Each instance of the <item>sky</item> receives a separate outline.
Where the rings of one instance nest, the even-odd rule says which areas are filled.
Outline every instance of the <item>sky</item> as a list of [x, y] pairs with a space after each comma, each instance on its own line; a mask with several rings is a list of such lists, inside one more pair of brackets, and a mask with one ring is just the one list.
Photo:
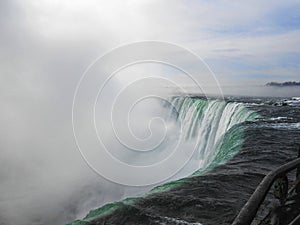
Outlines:
[[[71, 113], [74, 94], [77, 84], [85, 70], [96, 58], [115, 47], [128, 43], [147, 40], [151, 40], [175, 43], [192, 51], [202, 58], [214, 73], [222, 86], [231, 85], [243, 86], [252, 85], [263, 85], [267, 82], [300, 81], [300, 1], [294, 0], [252, 0], [236, 1], [222, 0], [176, 1], [143, 0], [103, 1], [89, 0], [85, 1], [73, 0], [1, 0], [0, 5], [0, 164], [0, 224], [44, 224], [51, 220], [53, 225], [82, 216], [91, 208], [110, 200], [121, 198], [125, 192], [118, 185], [111, 187], [109, 182], [99, 179], [83, 161], [77, 150], [72, 131], [72, 122]], [[102, 195], [103, 189], [109, 191]], [[102, 196], [97, 199], [93, 196]]]
[[[255, 84], [263, 84], [267, 81], [299, 80], [299, 32], [300, 2], [294, 0], [284, 1], [280, 0], [275, 2], [265, 1], [162, 1], [149, 0], [135, 1], [111, 1], [107, 2], [89, 1], [29, 1], [2, 1], [1, 11], [1, 45], [3, 57], [7, 62], [2, 67], [2, 71], [14, 61], [22, 61], [23, 67], [30, 67], [29, 62], [23, 61], [34, 61], [37, 56], [42, 63], [54, 70], [62, 65], [53, 65], [57, 63], [70, 63], [80, 61], [82, 65], [79, 69], [83, 70], [87, 63], [99, 55], [117, 46], [135, 41], [152, 40], [164, 41], [179, 44], [193, 51], [205, 60], [221, 81], [235, 82], [241, 84], [250, 81]], [[51, 72], [44, 67], [45, 72]]]

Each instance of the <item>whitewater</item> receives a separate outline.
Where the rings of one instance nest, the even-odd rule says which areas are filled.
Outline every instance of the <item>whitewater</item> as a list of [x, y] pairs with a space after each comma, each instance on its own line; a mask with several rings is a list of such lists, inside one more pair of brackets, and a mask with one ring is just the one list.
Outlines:
[[[197, 177], [210, 171], [217, 166], [225, 163], [235, 155], [240, 149], [243, 143], [244, 133], [244, 128], [240, 125], [260, 118], [258, 113], [246, 107], [244, 103], [214, 99], [208, 99], [204, 97], [194, 96], [175, 96], [168, 99], [168, 104], [161, 103], [162, 107], [166, 108], [166, 114], [164, 119], [168, 122], [174, 122], [180, 125], [181, 131], [180, 135], [184, 142], [191, 143], [195, 146], [195, 150], [189, 162], [183, 167], [185, 178], [177, 179], [181, 176], [175, 176], [167, 182], [156, 187], [141, 197], [131, 197], [118, 202], [107, 204], [102, 207], [91, 211], [85, 218], [78, 220], [70, 224], [76, 225], [81, 224], [93, 224], [92, 221], [98, 220], [107, 216], [114, 212], [125, 209], [127, 215], [126, 209], [134, 210], [138, 210], [135, 206], [137, 203], [154, 195], [165, 193], [175, 188], [179, 188], [186, 184], [187, 180]], [[199, 223], [190, 223], [184, 220], [177, 219], [173, 217], [163, 216], [146, 215], [152, 218], [150, 225], [153, 221], [160, 221], [159, 224], [201, 224]], [[139, 224], [145, 224], [140, 221]], [[186, 177], [187, 171], [189, 175]], [[117, 223], [122, 225], [122, 222]]]

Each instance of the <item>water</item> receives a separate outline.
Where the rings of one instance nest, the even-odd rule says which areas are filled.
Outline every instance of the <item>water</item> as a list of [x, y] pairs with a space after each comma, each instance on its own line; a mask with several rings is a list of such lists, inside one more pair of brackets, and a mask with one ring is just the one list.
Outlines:
[[[193, 138], [202, 137], [197, 148], [198, 168], [191, 176], [156, 187], [150, 192], [141, 197], [128, 199], [110, 204], [90, 212], [87, 217], [71, 224], [201, 224], [205, 225], [230, 224], [241, 208], [246, 202], [258, 184], [267, 173], [277, 167], [297, 157], [297, 151], [295, 143], [300, 143], [300, 107], [284, 106], [276, 106], [272, 104], [280, 99], [270, 98], [227, 98], [225, 103], [217, 100], [209, 100], [197, 97], [176, 97], [171, 100], [178, 113], [176, 114], [170, 113], [171, 117], [181, 118], [183, 122], [183, 132], [187, 141]], [[266, 209], [274, 202], [268, 197], [261, 209]], [[257, 221], [265, 215], [265, 210], [261, 210], [258, 214]]]

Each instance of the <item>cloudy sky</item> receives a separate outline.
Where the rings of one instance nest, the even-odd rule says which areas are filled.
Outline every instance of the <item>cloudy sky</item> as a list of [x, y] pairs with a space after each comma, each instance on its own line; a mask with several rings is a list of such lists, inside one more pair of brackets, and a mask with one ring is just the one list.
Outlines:
[[[138, 0], [108, 1], [84, 0], [1, 0], [0, 5], [0, 147], [0, 224], [24, 224], [26, 220], [30, 224], [42, 224], [46, 221], [52, 221], [52, 224], [61, 224], [61, 221], [69, 221], [88, 212], [76, 206], [82, 196], [100, 196], [95, 188], [86, 189], [84, 185], [95, 182], [95, 176], [85, 164], [76, 149], [72, 131], [71, 111], [74, 92], [78, 81], [89, 64], [100, 55], [117, 46], [135, 41], [152, 40], [164, 41], [178, 44], [191, 50], [204, 59], [222, 84], [250, 85], [262, 85], [270, 81], [278, 81], [299, 80], [300, 64], [300, 0], [259, 1], [249, 0], [242, 1], [216, 0], [184, 1]], [[103, 197], [91, 203], [81, 203], [89, 209], [108, 200]], [[121, 193], [111, 199], [123, 197]], [[75, 208], [70, 207], [71, 202]]]
[[[1, 68], [4, 74], [22, 72], [22, 77], [29, 76], [32, 80], [35, 75], [41, 80], [45, 73], [51, 73], [57, 68], [66, 68], [73, 67], [76, 72], [82, 71], [88, 62], [97, 56], [119, 45], [133, 41], [150, 40], [158, 40], [176, 43], [189, 48], [205, 60], [220, 79], [225, 78], [232, 80], [249, 79], [258, 84], [271, 80], [278, 81], [299, 79], [299, 30], [300, 4], [298, 0], [258, 1], [163, 1], [149, 0], [111, 1], [107, 2], [95, 1], [29, 1], [1, 1], [1, 54], [3, 58]], [[10, 67], [14, 62], [14, 70]], [[41, 75], [38, 70], [43, 70]], [[63, 77], [72, 75], [68, 74]]]

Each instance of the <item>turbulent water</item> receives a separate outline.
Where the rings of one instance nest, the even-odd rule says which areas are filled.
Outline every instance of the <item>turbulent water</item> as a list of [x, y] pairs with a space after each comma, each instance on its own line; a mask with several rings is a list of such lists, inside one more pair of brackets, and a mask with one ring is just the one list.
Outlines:
[[[186, 141], [200, 138], [197, 144], [196, 152], [193, 157], [197, 159], [198, 165], [197, 169], [191, 176], [175, 181], [169, 182], [154, 189], [142, 197], [126, 199], [122, 201], [108, 204], [98, 209], [93, 210], [83, 219], [75, 221], [71, 224], [201, 224], [205, 225], [216, 224], [230, 224], [238, 212], [248, 199], [258, 184], [269, 171], [284, 163], [289, 161], [297, 156], [297, 150], [295, 144], [300, 143], [300, 107], [284, 106], [277, 106], [273, 104], [280, 99], [227, 98], [226, 101], [210, 100], [200, 97], [175, 97], [170, 100], [172, 106], [168, 118], [182, 121], [182, 131]], [[273, 203], [271, 197], [266, 199], [262, 208]], [[262, 209], [258, 214], [257, 222], [266, 212]]]

